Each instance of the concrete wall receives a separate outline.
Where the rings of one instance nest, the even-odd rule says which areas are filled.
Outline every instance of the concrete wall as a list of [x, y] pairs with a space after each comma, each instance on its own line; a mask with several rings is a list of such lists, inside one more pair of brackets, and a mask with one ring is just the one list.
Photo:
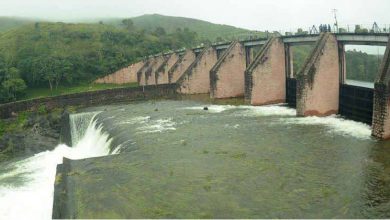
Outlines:
[[373, 116], [372, 127], [372, 136], [382, 139], [390, 139], [390, 40], [387, 45], [383, 60], [379, 70], [379, 74], [378, 78], [375, 83], [374, 96]]
[[285, 61], [285, 55], [284, 44], [281, 38], [271, 38], [255, 58], [254, 62], [249, 66], [245, 73], [246, 75], [246, 86], [246, 98], [253, 105], [261, 105], [279, 103], [284, 103], [286, 98], [286, 84]]
[[217, 61], [217, 55], [216, 50], [212, 47], [208, 47], [210, 48], [205, 48], [189, 68], [185, 72], [182, 76], [177, 82], [178, 86], [178, 92], [185, 94], [195, 94], [210, 93], [210, 71]]
[[88, 106], [109, 104], [113, 103], [140, 100], [144, 100], [152, 98], [165, 97], [167, 98], [176, 97], [177, 93], [176, 91], [177, 85], [175, 84], [164, 84], [166, 85], [143, 86], [127, 88], [122, 88], [103, 90], [80, 93], [50, 97], [14, 102], [0, 105], [0, 118], [9, 118], [15, 113], [28, 110], [35, 111], [39, 109], [42, 105], [46, 107], [47, 111], [55, 108], [75, 105]]
[[168, 55], [168, 59], [157, 69], [155, 73], [156, 79], [156, 84], [167, 84], [169, 83], [169, 79], [168, 72], [172, 67], [178, 60], [179, 59], [179, 55], [178, 53], [175, 53]]
[[175, 83], [195, 60], [195, 54], [192, 50], [188, 49], [178, 60], [172, 67], [168, 72], [169, 78], [169, 83]]
[[145, 61], [143, 66], [142, 67], [137, 73], [137, 78], [139, 85], [146, 85], [145, 76], [145, 72], [154, 62], [155, 57], [151, 57], [149, 58]]
[[309, 116], [313, 115], [320, 116], [324, 116], [338, 113], [339, 99], [339, 70], [338, 47], [336, 39], [334, 35], [329, 33], [321, 34], [320, 38], [317, 42], [315, 48], [312, 53], [308, 58], [301, 72], [297, 74], [297, 115], [302, 116]]
[[137, 82], [137, 74], [138, 70], [140, 70], [144, 64], [144, 61], [140, 61], [129, 66], [121, 69], [113, 73], [101, 78], [97, 79], [94, 83], [101, 83], [120, 84], [133, 83]]
[[165, 60], [166, 58], [166, 57], [162, 55], [155, 57], [155, 58], [152, 64], [146, 69], [145, 74], [145, 84], [148, 85], [156, 85], [156, 78], [155, 74], [156, 70], [160, 67]]
[[244, 96], [245, 79], [244, 74], [246, 67], [245, 49], [244, 49], [243, 45], [238, 42], [233, 42], [230, 46], [220, 58], [216, 64], [210, 72], [210, 94], [211, 98], [222, 98], [237, 97]]

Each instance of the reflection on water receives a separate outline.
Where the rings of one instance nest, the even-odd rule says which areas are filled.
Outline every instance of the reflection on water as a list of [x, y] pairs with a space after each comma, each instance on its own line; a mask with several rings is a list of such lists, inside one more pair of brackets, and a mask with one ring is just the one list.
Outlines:
[[[107, 110], [98, 115], [98, 120], [113, 139], [113, 146], [121, 145], [121, 154], [114, 158], [98, 158], [86, 166], [81, 162], [74, 165], [75, 169], [83, 170], [86, 175], [72, 176], [78, 183], [80, 194], [76, 199], [85, 208], [79, 212], [81, 218], [106, 217], [116, 217], [109, 213], [118, 213], [129, 218], [175, 218], [353, 218], [390, 217], [390, 142], [378, 142], [370, 137], [370, 127], [364, 124], [343, 119], [333, 116], [322, 118], [313, 117], [305, 118], [295, 118], [295, 110], [280, 106], [257, 107], [240, 105], [233, 105], [242, 101], [237, 100], [225, 105], [212, 104], [199, 100], [195, 100], [146, 102], [117, 106], [107, 106], [88, 109], [92, 111]], [[203, 106], [209, 106], [209, 111], [203, 110]], [[103, 187], [111, 190], [94, 190]]]
[[374, 89], [374, 82], [360, 81], [356, 80], [346, 79], [345, 82], [345, 84], [350, 85], [362, 87]]

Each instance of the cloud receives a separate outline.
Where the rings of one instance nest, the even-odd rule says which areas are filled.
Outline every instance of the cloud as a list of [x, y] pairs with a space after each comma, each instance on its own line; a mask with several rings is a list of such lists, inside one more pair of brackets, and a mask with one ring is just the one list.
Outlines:
[[68, 21], [82, 18], [125, 17], [131, 17], [146, 14], [157, 13], [167, 15], [189, 17], [256, 30], [267, 30], [290, 31], [295, 30], [299, 27], [306, 29], [314, 24], [327, 23], [333, 24], [333, 18], [332, 9], [337, 7], [338, 11], [339, 24], [348, 25], [361, 24], [365, 26], [371, 26], [374, 21], [383, 26], [386, 22], [389, 23], [390, 17], [390, 5], [387, 0], [370, 0], [369, 4], [364, 0], [247, 0], [128, 0], [35, 0], [0, 0], [0, 16], [7, 16], [36, 17], [48, 19]]

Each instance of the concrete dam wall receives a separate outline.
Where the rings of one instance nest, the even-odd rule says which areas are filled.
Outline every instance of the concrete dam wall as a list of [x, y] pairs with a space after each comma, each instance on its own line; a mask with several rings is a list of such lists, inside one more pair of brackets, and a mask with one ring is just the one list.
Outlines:
[[[341, 114], [345, 117], [364, 122], [373, 126], [373, 136], [380, 138], [390, 138], [390, 123], [387, 102], [389, 70], [389, 36], [382, 34], [344, 34], [323, 33], [315, 35], [304, 35], [277, 37], [267, 39], [258, 39], [240, 42], [236, 41], [228, 43], [216, 44], [209, 47], [200, 47], [170, 54], [162, 54], [150, 57], [141, 62], [134, 64], [131, 69], [127, 69], [100, 79], [98, 83], [126, 81], [126, 74], [130, 74], [133, 81], [136, 74], [139, 85], [159, 85], [165, 83], [177, 83], [177, 92], [183, 94], [191, 94], [210, 93], [210, 97], [214, 99], [220, 99], [245, 96], [246, 101], [252, 105], [263, 105], [288, 102], [291, 107], [296, 107], [298, 116], [325, 116], [333, 114]], [[345, 44], [387, 45], [385, 56], [382, 62], [379, 77], [376, 81], [374, 91], [365, 91], [371, 88], [346, 88], [345, 79]], [[315, 44], [314, 49], [305, 61], [302, 69], [297, 73], [293, 75], [291, 46], [304, 44]], [[366, 94], [363, 103], [356, 94], [360, 92]], [[250, 50], [255, 47], [261, 49]], [[360, 109], [366, 113], [359, 113]], [[347, 91], [358, 91], [355, 93]]]

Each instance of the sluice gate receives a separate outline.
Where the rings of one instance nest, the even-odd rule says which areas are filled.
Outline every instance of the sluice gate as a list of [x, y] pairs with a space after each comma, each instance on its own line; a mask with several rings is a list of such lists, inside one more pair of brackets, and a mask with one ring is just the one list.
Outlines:
[[295, 78], [288, 78], [287, 76], [286, 81], [286, 102], [290, 108], [291, 107], [296, 108], [296, 86], [297, 82]]
[[373, 96], [374, 90], [371, 88], [357, 86], [345, 84], [340, 84], [339, 109], [339, 114], [349, 119], [362, 122], [371, 125], [372, 121], [373, 111]]

